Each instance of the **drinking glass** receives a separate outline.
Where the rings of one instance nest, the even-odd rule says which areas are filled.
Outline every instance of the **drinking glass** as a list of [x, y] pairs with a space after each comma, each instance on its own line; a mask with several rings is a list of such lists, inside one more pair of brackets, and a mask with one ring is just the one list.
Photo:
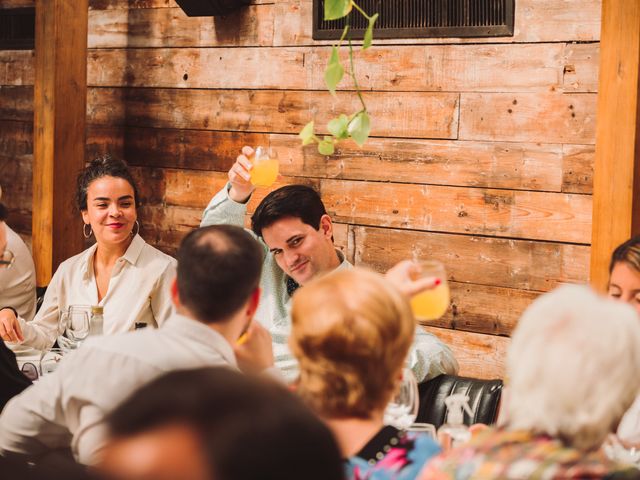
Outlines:
[[257, 146], [254, 154], [250, 159], [253, 166], [250, 172], [251, 182], [253, 185], [263, 187], [269, 187], [274, 183], [277, 178], [279, 170], [279, 163], [277, 153], [274, 149], [267, 147]]
[[63, 334], [58, 336], [58, 345], [65, 351], [77, 349], [83, 340], [88, 336], [90, 327], [89, 318], [90, 307], [74, 305], [61, 313], [61, 325], [63, 329]]
[[418, 412], [419, 402], [418, 387], [416, 378], [411, 369], [405, 367], [402, 372], [402, 379], [397, 392], [387, 406], [384, 413], [384, 424], [391, 425], [401, 430], [408, 430], [414, 422]]
[[57, 367], [63, 356], [64, 352], [61, 348], [52, 348], [51, 350], [43, 352], [41, 357], [40, 364], [40, 375], [42, 376], [46, 375], [55, 371]]
[[435, 320], [441, 317], [445, 313], [449, 306], [450, 298], [450, 294], [445, 267], [441, 262], [434, 260], [416, 262], [419, 267], [419, 271], [415, 273], [414, 279], [424, 277], [437, 277], [441, 282], [439, 285], [432, 289], [421, 292], [415, 295], [411, 300], [411, 307], [417, 320]]

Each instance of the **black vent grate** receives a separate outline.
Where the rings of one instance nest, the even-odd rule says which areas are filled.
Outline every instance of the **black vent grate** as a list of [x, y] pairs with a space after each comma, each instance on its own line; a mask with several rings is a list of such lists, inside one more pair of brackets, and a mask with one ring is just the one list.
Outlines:
[[19, 8], [15, 9], [0, 9], [0, 49], [4, 50], [17, 49], [33, 49], [35, 44], [35, 8]]
[[[374, 38], [407, 38], [513, 36], [514, 0], [361, 0], [357, 3], [369, 14], [380, 13], [374, 29]], [[313, 38], [318, 40], [325, 39], [339, 39], [346, 22], [346, 18], [330, 21], [323, 21], [324, 0], [314, 0], [313, 31]], [[367, 25], [367, 19], [354, 9], [350, 14], [349, 23], [351, 27], [352, 38], [362, 38]]]

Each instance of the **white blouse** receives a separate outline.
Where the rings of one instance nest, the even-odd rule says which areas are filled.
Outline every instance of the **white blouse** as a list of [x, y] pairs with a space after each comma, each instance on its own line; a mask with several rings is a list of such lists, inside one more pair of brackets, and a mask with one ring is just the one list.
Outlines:
[[0, 308], [7, 306], [12, 307], [17, 310], [19, 315], [27, 320], [31, 320], [35, 314], [36, 298], [36, 292], [35, 269], [33, 259], [30, 251], [18, 234], [13, 231], [6, 223], [0, 222], [0, 228], [4, 228], [6, 232], [7, 244], [6, 249], [10, 250], [15, 256], [14, 262], [11, 268], [0, 268]]
[[98, 303], [98, 291], [93, 267], [94, 255], [97, 244], [60, 264], [47, 289], [42, 306], [31, 323], [19, 318], [24, 338], [22, 345], [42, 350], [50, 348], [60, 333], [59, 314], [72, 305], [103, 306], [103, 331], [105, 335], [134, 330], [137, 323], [155, 327], [162, 325], [172, 312], [172, 303], [170, 293], [170, 286], [176, 272], [176, 260], [147, 244], [140, 236], [136, 235], [124, 255], [117, 260], [113, 268], [107, 294]]

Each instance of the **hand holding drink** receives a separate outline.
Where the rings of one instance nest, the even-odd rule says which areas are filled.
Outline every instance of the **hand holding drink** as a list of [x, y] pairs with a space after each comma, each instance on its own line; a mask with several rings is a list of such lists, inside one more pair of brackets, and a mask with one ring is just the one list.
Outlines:
[[274, 183], [278, 175], [279, 165], [276, 152], [272, 148], [258, 146], [255, 150], [249, 146], [245, 146], [233, 165], [228, 174], [230, 185], [229, 196], [236, 202], [243, 203], [248, 199], [257, 186], [264, 187], [269, 187]]
[[435, 284], [435, 288], [425, 290], [413, 296], [411, 300], [411, 307], [417, 320], [435, 320], [443, 316], [449, 306], [450, 298], [450, 294], [448, 284], [446, 280], [446, 272], [443, 264], [434, 260], [425, 261], [417, 262], [418, 268], [413, 275], [415, 279], [430, 277], [441, 280]]

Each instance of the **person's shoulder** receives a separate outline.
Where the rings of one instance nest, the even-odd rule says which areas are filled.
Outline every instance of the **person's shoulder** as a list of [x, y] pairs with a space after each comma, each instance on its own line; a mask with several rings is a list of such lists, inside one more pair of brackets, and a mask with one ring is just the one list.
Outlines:
[[177, 262], [174, 257], [166, 253], [151, 245], [145, 241], [141, 253], [147, 261], [162, 264], [168, 266], [176, 266]]
[[87, 261], [89, 256], [91, 252], [95, 250], [95, 245], [94, 245], [71, 257], [67, 259], [60, 263], [54, 275], [59, 275], [76, 268]]

